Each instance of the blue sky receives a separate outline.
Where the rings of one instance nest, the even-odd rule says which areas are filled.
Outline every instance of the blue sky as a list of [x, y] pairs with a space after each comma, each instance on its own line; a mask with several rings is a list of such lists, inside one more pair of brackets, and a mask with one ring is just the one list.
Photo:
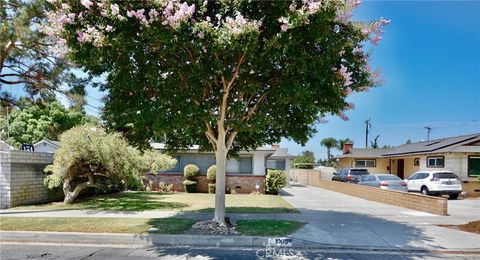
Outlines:
[[[313, 151], [318, 159], [326, 157], [326, 149], [320, 146], [321, 139], [328, 137], [353, 139], [356, 147], [365, 147], [365, 120], [371, 118], [371, 139], [380, 134], [379, 145], [401, 145], [407, 140], [418, 141], [427, 139], [426, 126], [432, 126], [431, 139], [480, 132], [480, 1], [475, 1], [364, 1], [355, 12], [354, 20], [377, 20], [382, 16], [393, 21], [385, 29], [384, 39], [373, 50], [371, 65], [375, 68], [381, 68], [383, 85], [366, 93], [354, 94], [348, 99], [356, 104], [356, 109], [346, 112], [351, 121], [346, 122], [334, 117], [328, 117], [329, 123], [317, 126], [318, 133], [303, 147], [298, 144], [285, 140], [281, 143], [281, 147], [287, 147], [293, 155], [308, 149]], [[98, 115], [98, 110], [93, 107], [102, 107], [100, 100], [102, 94], [96, 89], [88, 89], [87, 101], [90, 105], [85, 108], [88, 114]], [[17, 89], [15, 95], [22, 94]], [[341, 153], [335, 149], [334, 154]]]
[[480, 132], [480, 1], [364, 1], [356, 11], [354, 20], [377, 20], [382, 16], [393, 21], [385, 29], [384, 38], [374, 50], [371, 63], [375, 67], [381, 68], [382, 72], [383, 85], [366, 93], [355, 94], [349, 99], [356, 104], [356, 110], [346, 112], [351, 121], [345, 122], [337, 118], [327, 118], [330, 123], [317, 126], [318, 132], [304, 147], [288, 141], [281, 142], [282, 147], [288, 147], [291, 153], [297, 154], [306, 149], [313, 151], [318, 159], [326, 157], [326, 149], [320, 146], [320, 141], [326, 137], [354, 139], [355, 147], [365, 147], [365, 120], [370, 118], [372, 126], [372, 137], [379, 135], [379, 145], [399, 145], [410, 139], [414, 141], [427, 140], [427, 132], [425, 126], [432, 126], [431, 139], [471, 133]]

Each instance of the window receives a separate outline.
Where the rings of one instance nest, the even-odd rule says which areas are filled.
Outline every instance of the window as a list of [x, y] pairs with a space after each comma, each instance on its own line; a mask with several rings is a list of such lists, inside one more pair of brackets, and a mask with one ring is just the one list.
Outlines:
[[285, 170], [285, 160], [267, 160], [267, 169], [272, 169]]
[[401, 180], [398, 176], [394, 175], [381, 175], [383, 176], [378, 176], [379, 180], [382, 181], [401, 181]]
[[407, 179], [409, 180], [413, 180], [417, 179], [420, 174], [419, 173], [415, 173], [417, 174], [414, 174]]
[[427, 157], [427, 167], [434, 168], [443, 168], [444, 166], [444, 158], [443, 156], [440, 156], [436, 157]]
[[376, 181], [376, 177], [374, 176], [368, 176], [364, 177], [362, 181]]
[[363, 160], [364, 159], [360, 160], [355, 160], [355, 163], [356, 167], [376, 167], [376, 160], [372, 159], [368, 160], [369, 159]]
[[475, 177], [480, 176], [480, 156], [470, 156], [468, 159], [468, 176]]
[[414, 161], [414, 166], [420, 166], [420, 158], [415, 158]]
[[430, 175], [427, 173], [420, 173], [417, 177], [416, 179], [421, 180], [426, 178]]
[[227, 161], [227, 165], [226, 169], [227, 173], [234, 174], [251, 174], [252, 172], [252, 163], [253, 161], [251, 156], [245, 156], [247, 157], [242, 157], [234, 159], [233, 158], [228, 160]]

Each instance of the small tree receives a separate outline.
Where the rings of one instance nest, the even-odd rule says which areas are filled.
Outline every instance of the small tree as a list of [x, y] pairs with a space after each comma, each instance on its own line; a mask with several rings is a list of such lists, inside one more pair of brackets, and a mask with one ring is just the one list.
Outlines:
[[160, 154], [154, 151], [148, 150], [142, 154], [139, 150], [129, 145], [125, 139], [118, 133], [110, 134], [104, 131], [101, 127], [90, 125], [83, 125], [71, 129], [62, 134], [60, 139], [61, 145], [54, 155], [54, 160], [53, 164], [46, 167], [44, 172], [51, 173], [45, 179], [45, 185], [51, 189], [63, 185], [63, 189], [65, 197], [64, 203], [72, 203], [82, 190], [93, 187], [99, 189], [103, 188], [99, 183], [99, 178], [105, 178], [127, 182], [129, 178], [134, 178], [138, 179], [146, 173], [149, 172], [155, 173], [161, 170], [167, 170], [171, 168], [176, 164], [176, 160], [166, 155]]
[[215, 189], [216, 171], [216, 165], [212, 165], [208, 168], [207, 173], [207, 179], [208, 179], [210, 183], [208, 185], [208, 192], [211, 193], [215, 193]]
[[[315, 159], [313, 152], [306, 150], [307, 151], [303, 151], [302, 154], [296, 157], [292, 160], [291, 165], [292, 168], [295, 167], [295, 164], [301, 164], [296, 167], [298, 168], [307, 169], [311, 169], [314, 167]], [[301, 165], [304, 164], [306, 165]]]

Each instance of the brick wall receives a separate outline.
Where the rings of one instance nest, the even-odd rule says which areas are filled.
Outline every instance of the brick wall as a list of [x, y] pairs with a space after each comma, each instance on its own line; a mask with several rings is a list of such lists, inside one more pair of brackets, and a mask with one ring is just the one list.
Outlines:
[[32, 204], [46, 202], [48, 201], [48, 189], [44, 186], [43, 181], [45, 177], [43, 170], [47, 164], [53, 163], [53, 154], [21, 151], [15, 151], [0, 151], [0, 208], [7, 208], [20, 205]]
[[301, 183], [314, 186], [349, 195], [390, 205], [427, 212], [433, 214], [445, 216], [448, 215], [448, 200], [445, 198], [429, 196], [424, 196], [419, 194], [388, 190], [359, 185], [326, 180], [322, 180], [319, 172], [298, 172], [292, 174], [291, 178]]
[[[226, 180], [226, 187], [231, 188], [232, 192], [248, 194], [255, 191], [255, 186], [257, 183], [260, 185], [259, 192], [265, 193], [265, 188], [264, 184], [265, 176], [247, 175], [227, 175]], [[158, 190], [158, 186], [160, 182], [164, 182], [166, 184], [173, 184], [173, 191], [182, 192], [184, 191], [184, 187], [182, 183], [185, 179], [183, 174], [177, 173], [179, 174], [172, 173], [174, 174], [169, 173], [169, 174], [146, 175], [143, 179], [143, 183], [147, 189], [155, 191]], [[203, 175], [196, 177], [197, 182], [197, 191], [206, 193], [208, 190], [208, 186], [209, 180]]]

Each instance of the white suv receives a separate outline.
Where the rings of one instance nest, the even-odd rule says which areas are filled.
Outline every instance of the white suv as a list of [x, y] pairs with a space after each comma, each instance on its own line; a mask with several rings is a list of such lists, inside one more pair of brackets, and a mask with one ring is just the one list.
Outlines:
[[457, 199], [462, 190], [461, 182], [459, 180], [458, 176], [452, 172], [448, 171], [421, 171], [413, 174], [406, 180], [407, 186], [408, 191], [420, 192], [424, 195], [435, 195], [448, 194], [451, 199]]

